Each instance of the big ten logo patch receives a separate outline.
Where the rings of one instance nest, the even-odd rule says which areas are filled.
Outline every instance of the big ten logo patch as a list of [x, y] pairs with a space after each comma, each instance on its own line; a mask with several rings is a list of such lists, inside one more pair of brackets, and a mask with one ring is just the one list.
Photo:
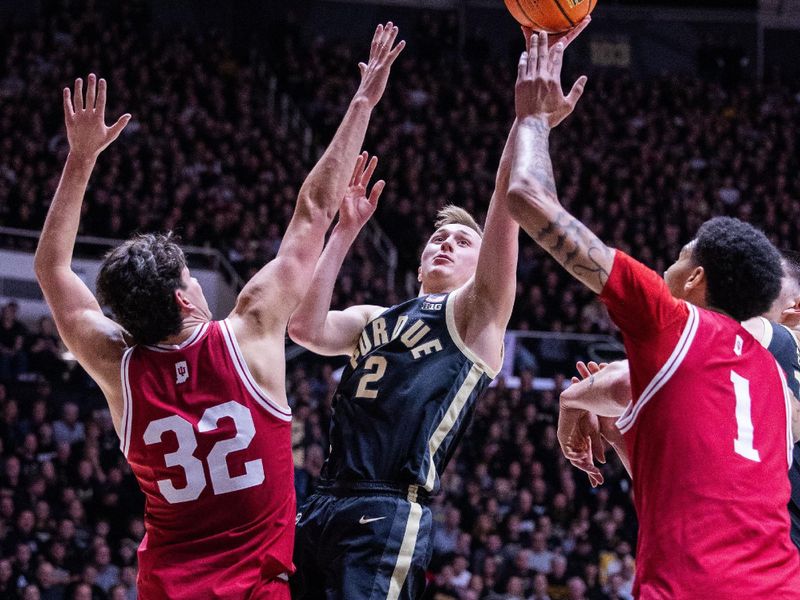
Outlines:
[[436, 295], [429, 295], [426, 299], [421, 308], [421, 310], [426, 311], [437, 311], [442, 309], [446, 294], [438, 294]]
[[180, 361], [175, 364], [176, 376], [176, 384], [182, 384], [188, 380], [189, 374], [188, 366], [186, 361]]

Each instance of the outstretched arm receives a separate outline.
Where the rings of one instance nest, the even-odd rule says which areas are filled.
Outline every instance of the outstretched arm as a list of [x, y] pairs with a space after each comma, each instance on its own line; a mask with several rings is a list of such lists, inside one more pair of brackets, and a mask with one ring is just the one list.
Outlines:
[[240, 338], [259, 338], [268, 333], [282, 336], [289, 318], [308, 289], [316, 263], [322, 250], [325, 235], [343, 199], [356, 157], [363, 142], [372, 110], [383, 95], [392, 64], [405, 46], [403, 40], [394, 46], [398, 30], [390, 21], [386, 26], [379, 25], [373, 37], [368, 64], [360, 63], [361, 82], [332, 141], [301, 187], [294, 214], [287, 228], [276, 258], [255, 275], [243, 289], [231, 316]]
[[[502, 154], [496, 177], [495, 189], [490, 203], [475, 277], [467, 283], [456, 298], [456, 323], [466, 344], [490, 365], [499, 370], [502, 361], [501, 350], [503, 337], [512, 312], [516, 291], [516, 273], [519, 250], [519, 226], [509, 208], [508, 197], [513, 154], [518, 144], [519, 121], [515, 120]], [[577, 38], [590, 21], [588, 18], [562, 38], [561, 44], [565, 47]], [[526, 44], [530, 44], [530, 30], [525, 30]]]
[[607, 281], [613, 264], [614, 252], [559, 204], [549, 150], [549, 132], [571, 113], [584, 90], [586, 77], [579, 78], [567, 96], [563, 95], [560, 79], [564, 48], [563, 43], [557, 43], [552, 50], [548, 49], [547, 34], [532, 35], [529, 52], [523, 54], [520, 60], [515, 95], [516, 110], [519, 123], [512, 167], [509, 195], [509, 206], [515, 218], [530, 236], [573, 275], [596, 293], [601, 292]]
[[[82, 201], [98, 155], [118, 137], [130, 119], [130, 114], [122, 115], [112, 127], [105, 126], [106, 81], [89, 74], [85, 102], [83, 92], [83, 80], [75, 80], [74, 98], [67, 87], [63, 92], [63, 100], [67, 135], [70, 149], [59, 184], [48, 212], [35, 255], [34, 266], [36, 275], [64, 343], [102, 388], [111, 404], [118, 394], [119, 363], [125, 344], [121, 327], [103, 315], [98, 303], [89, 289], [71, 269], [73, 249], [78, 230]], [[111, 405], [113, 415], [118, 419], [117, 407]]]
[[314, 352], [323, 355], [347, 355], [351, 354], [365, 325], [377, 313], [383, 310], [380, 306], [362, 305], [350, 307], [343, 311], [329, 311], [335, 282], [348, 250], [365, 224], [374, 213], [385, 182], [381, 180], [376, 183], [368, 195], [367, 189], [378, 162], [377, 156], [369, 159], [368, 153], [364, 152], [359, 156], [339, 213], [339, 219], [318, 262], [309, 290], [289, 321], [288, 331], [292, 340]]

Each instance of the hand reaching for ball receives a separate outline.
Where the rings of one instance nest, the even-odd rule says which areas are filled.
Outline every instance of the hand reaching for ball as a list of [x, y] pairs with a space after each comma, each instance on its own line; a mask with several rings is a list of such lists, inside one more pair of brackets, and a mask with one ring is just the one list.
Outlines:
[[575, 83], [569, 93], [565, 96], [562, 90], [560, 78], [565, 46], [564, 41], [559, 41], [550, 50], [547, 33], [532, 33], [527, 44], [528, 49], [521, 55], [518, 67], [518, 75], [515, 90], [515, 108], [517, 118], [521, 121], [528, 118], [536, 119], [549, 128], [557, 126], [573, 111], [584, 90], [587, 80], [586, 76], [581, 76]]

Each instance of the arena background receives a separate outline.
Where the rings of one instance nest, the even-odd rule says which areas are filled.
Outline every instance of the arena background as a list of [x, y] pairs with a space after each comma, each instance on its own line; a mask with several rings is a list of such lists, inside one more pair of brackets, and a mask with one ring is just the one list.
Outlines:
[[[353, 249], [337, 286], [333, 304], [392, 303], [416, 293], [417, 258], [438, 207], [452, 201], [484, 218], [503, 142], [513, 115], [513, 79], [522, 36], [499, 0], [389, 0], [385, 2], [156, 0], [124, 2], [0, 0], [0, 436], [0, 598], [135, 598], [136, 548], [143, 534], [143, 499], [121, 454], [101, 393], [60, 345], [32, 274], [32, 252], [67, 151], [59, 91], [76, 77], [95, 72], [109, 80], [109, 113], [135, 115], [122, 138], [100, 157], [86, 200], [75, 268], [92, 287], [99, 257], [112, 243], [137, 231], [173, 229], [182, 235], [217, 318], [225, 316], [242, 281], [274, 255], [300, 184], [339, 122], [351, 94], [375, 24], [392, 19], [408, 42], [370, 126], [365, 148], [381, 157], [378, 175], [388, 181], [377, 215]], [[800, 185], [798, 158], [800, 2], [601, 2], [590, 27], [568, 53], [567, 78], [586, 72], [590, 84], [573, 117], [553, 134], [554, 163], [563, 202], [607, 241], [663, 271], [702, 220], [720, 213], [742, 217], [762, 227], [781, 248], [797, 250]], [[527, 240], [522, 243], [517, 297], [502, 377], [480, 402], [475, 421], [443, 479], [444, 493], [433, 502], [436, 526], [428, 598], [629, 599], [637, 528], [627, 479], [616, 459], [605, 466], [606, 485], [595, 489], [562, 459], [555, 436], [558, 394], [577, 359], [621, 357], [621, 346], [603, 308]], [[289, 399], [293, 406], [297, 491], [300, 502], [312, 489], [325, 455], [331, 398], [341, 361], [320, 359], [287, 342]]]

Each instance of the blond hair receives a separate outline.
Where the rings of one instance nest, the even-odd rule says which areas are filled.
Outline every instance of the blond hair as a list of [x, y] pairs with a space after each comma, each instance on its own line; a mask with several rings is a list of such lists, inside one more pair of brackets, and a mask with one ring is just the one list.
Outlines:
[[454, 205], [446, 205], [439, 210], [434, 224], [437, 230], [444, 226], [454, 224], [466, 226], [476, 231], [481, 238], [483, 237], [483, 231], [476, 221], [468, 211]]

